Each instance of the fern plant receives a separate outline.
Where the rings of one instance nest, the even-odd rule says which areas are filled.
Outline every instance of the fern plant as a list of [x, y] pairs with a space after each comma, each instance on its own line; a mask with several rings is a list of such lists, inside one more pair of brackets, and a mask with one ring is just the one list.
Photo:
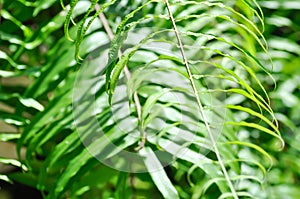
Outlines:
[[[12, 124], [20, 124], [21, 135], [6, 134], [3, 139], [17, 139], [17, 147], [21, 161], [27, 173], [17, 173], [7, 176], [11, 179], [26, 182], [36, 187], [44, 193], [45, 198], [131, 198], [150, 195], [146, 191], [153, 191], [154, 198], [268, 198], [270, 194], [265, 191], [264, 186], [267, 182], [267, 171], [272, 167], [272, 156], [254, 141], [261, 136], [275, 137], [278, 141], [278, 148], [284, 146], [270, 102], [267, 92], [255, 72], [259, 68], [264, 71], [266, 77], [272, 78], [267, 71], [272, 67], [263, 33], [264, 27], [262, 11], [255, 0], [219, 1], [164, 1], [158, 0], [142, 1], [83, 1], [73, 0], [67, 4], [60, 2], [64, 9], [38, 31], [49, 34], [63, 26], [66, 37], [53, 44], [49, 41], [49, 52], [43, 67], [32, 71], [26, 66], [18, 65], [18, 55], [28, 49], [35, 48], [42, 39], [36, 36], [25, 27], [21, 28], [28, 40], [11, 40], [6, 36], [7, 42], [15, 42], [18, 48], [14, 57], [10, 58], [7, 53], [2, 53], [9, 64], [0, 74], [9, 78], [19, 75], [14, 70], [24, 74], [29, 72], [35, 80], [21, 95], [3, 95], [2, 99], [17, 98], [17, 116]], [[39, 5], [19, 0], [18, 3], [27, 6], [36, 6], [33, 13], [37, 16], [42, 10], [51, 6], [55, 1], [43, 2]], [[4, 9], [1, 16], [14, 23], [20, 23]], [[263, 62], [257, 58], [257, 51], [263, 52], [266, 58]], [[34, 116], [24, 120], [21, 116], [29, 111]], [[21, 160], [21, 152], [21, 147], [26, 147], [25, 158]]]

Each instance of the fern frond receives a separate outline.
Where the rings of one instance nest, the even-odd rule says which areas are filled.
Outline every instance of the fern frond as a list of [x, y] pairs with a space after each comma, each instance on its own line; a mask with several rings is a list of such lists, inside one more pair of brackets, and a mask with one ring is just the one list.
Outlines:
[[[264, 24], [262, 11], [255, 0], [223, 1], [175, 1], [143, 0], [134, 5], [127, 1], [83, 1], [73, 0], [55, 21], [55, 28], [51, 29], [51, 24], [43, 29], [46, 34], [63, 26], [67, 40], [62, 39], [52, 46], [47, 63], [39, 72], [33, 84], [28, 87], [24, 95], [19, 95], [21, 112], [25, 107], [29, 108], [37, 104], [39, 99], [49, 98], [49, 103], [45, 103], [44, 109], [34, 109], [34, 118], [19, 124], [25, 127], [21, 135], [15, 137], [9, 134], [0, 138], [8, 140], [20, 137], [17, 147], [19, 152], [23, 146], [27, 147], [24, 161], [30, 172], [35, 172], [38, 164], [38, 188], [47, 194], [47, 198], [56, 199], [67, 195], [79, 197], [85, 193], [85, 189], [79, 190], [74, 182], [89, 179], [88, 174], [94, 168], [113, 168], [117, 170], [109, 183], [113, 186], [136, 186], [132, 179], [145, 180], [148, 184], [157, 186], [156, 191], [166, 198], [180, 198], [190, 194], [194, 198], [206, 197], [213, 189], [215, 198], [257, 197], [256, 189], [263, 190], [264, 181], [271, 166], [273, 158], [264, 147], [253, 142], [256, 136], [277, 139], [284, 146], [275, 115], [271, 107], [267, 89], [256, 73], [259, 68], [269, 76], [268, 67], [265, 63], [272, 65], [269, 59], [267, 42], [263, 36]], [[2, 57], [17, 70], [22, 70], [14, 58], [2, 52]], [[39, 45], [39, 40], [24, 42], [14, 40], [17, 45], [24, 45], [25, 49]], [[96, 189], [105, 189], [105, 182], [94, 180]], [[4, 18], [19, 24], [16, 19], [4, 12]], [[18, 73], [2, 70], [0, 75], [12, 76]], [[257, 54], [257, 50], [267, 56], [264, 63]], [[180, 190], [181, 183], [188, 188], [185, 193]], [[113, 197], [119, 197], [122, 191], [120, 187]], [[27, 26], [20, 29], [29, 37], [31, 33], [26, 33]], [[147, 177], [138, 177], [143, 172], [148, 172]], [[248, 183], [254, 186], [256, 190], [244, 186]], [[77, 25], [71, 25], [72, 20], [76, 20]], [[28, 105], [24, 99], [32, 99]], [[243, 131], [247, 131], [247, 136], [242, 136]], [[245, 41], [252, 43], [245, 47]], [[132, 175], [123, 175], [128, 171]], [[65, 18], [64, 25], [60, 19]]]

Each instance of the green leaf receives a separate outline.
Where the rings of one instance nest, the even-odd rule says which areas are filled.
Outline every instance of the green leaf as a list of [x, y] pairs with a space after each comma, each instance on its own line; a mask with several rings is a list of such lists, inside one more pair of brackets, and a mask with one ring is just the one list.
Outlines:
[[0, 174], [0, 180], [6, 181], [7, 182], [12, 183], [12, 182], [6, 175]]
[[156, 186], [162, 194], [166, 199], [174, 199], [178, 198], [179, 199], [179, 196], [177, 191], [169, 179], [162, 166], [160, 162], [154, 153], [151, 148], [147, 147], [140, 149], [139, 153], [144, 159], [145, 166], [146, 166], [153, 181], [156, 185]]
[[36, 5], [37, 5], [34, 10], [33, 13], [34, 18], [40, 11], [47, 9], [53, 5], [51, 4], [53, 4], [58, 1], [54, 0], [40, 0], [42, 1], [38, 1], [38, 4], [36, 1]]
[[44, 106], [37, 101], [31, 98], [21, 98], [19, 99], [22, 104], [27, 107], [31, 107], [36, 109], [40, 111], [43, 111], [44, 110]]
[[17, 167], [21, 167], [22, 169], [26, 171], [28, 170], [25, 165], [24, 165], [19, 161], [14, 159], [0, 158], [0, 162], [5, 164], [9, 164]]
[[6, 141], [18, 139], [22, 136], [19, 134], [11, 134], [1, 133], [0, 136], [0, 141]]

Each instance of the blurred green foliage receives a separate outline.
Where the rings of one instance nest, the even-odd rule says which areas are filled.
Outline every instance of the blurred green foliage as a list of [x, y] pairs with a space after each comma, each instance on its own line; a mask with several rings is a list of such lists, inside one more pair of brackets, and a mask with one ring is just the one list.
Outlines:
[[[269, 51], [274, 63], [272, 74], [277, 83], [275, 90], [271, 89], [275, 86], [266, 79], [264, 84], [270, 87], [269, 93], [272, 100], [272, 106], [280, 123], [280, 130], [286, 142], [285, 148], [279, 153], [274, 149], [274, 156], [276, 160], [275, 164], [269, 175], [269, 180], [272, 186], [271, 191], [274, 195], [274, 198], [300, 198], [300, 169], [299, 158], [300, 152], [299, 148], [300, 136], [300, 87], [300, 21], [299, 17], [297, 17], [300, 11], [300, 1], [278, 1], [260, 1], [266, 18], [266, 29], [264, 34], [267, 38], [269, 42]], [[272, 147], [275, 143], [271, 142], [269, 146]]]

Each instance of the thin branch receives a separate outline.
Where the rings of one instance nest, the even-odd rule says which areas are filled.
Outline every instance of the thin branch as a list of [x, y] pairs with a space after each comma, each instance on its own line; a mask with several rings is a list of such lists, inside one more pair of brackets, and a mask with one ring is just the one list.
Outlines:
[[204, 112], [203, 106], [198, 95], [198, 92], [193, 79], [192, 75], [184, 49], [178, 30], [172, 13], [170, 7], [169, 1], [165, 0], [166, 5], [172, 24], [179, 46], [183, 60], [186, 70], [188, 74], [191, 85], [195, 96], [197, 101], [198, 106], [200, 110], [200, 113], [202, 117], [209, 135], [211, 141], [217, 157], [218, 161], [219, 162], [226, 180], [227, 181], [234, 198], [238, 199], [238, 196], [234, 188], [227, 171], [224, 164], [217, 146], [215, 138], [214, 138], [208, 122], [208, 120]]
[[[113, 40], [114, 36], [113, 32], [112, 31], [104, 14], [100, 12], [99, 17], [103, 25], [105, 30], [107, 33], [110, 40]], [[137, 110], [138, 120], [140, 124], [142, 124], [142, 120], [141, 115], [142, 108], [138, 96], [137, 92], [135, 90], [133, 97], [134, 95], [134, 102]], [[134, 149], [137, 151], [144, 147], [144, 146], [146, 142], [146, 132], [142, 129], [144, 128], [140, 128], [141, 134], [141, 141], [138, 147]], [[126, 64], [124, 68], [125, 75], [128, 80], [131, 78], [131, 74]], [[96, 4], [94, 8], [98, 11], [100, 8], [98, 4]], [[122, 53], [119, 49], [118, 54], [119, 59], [121, 58], [122, 54]]]

